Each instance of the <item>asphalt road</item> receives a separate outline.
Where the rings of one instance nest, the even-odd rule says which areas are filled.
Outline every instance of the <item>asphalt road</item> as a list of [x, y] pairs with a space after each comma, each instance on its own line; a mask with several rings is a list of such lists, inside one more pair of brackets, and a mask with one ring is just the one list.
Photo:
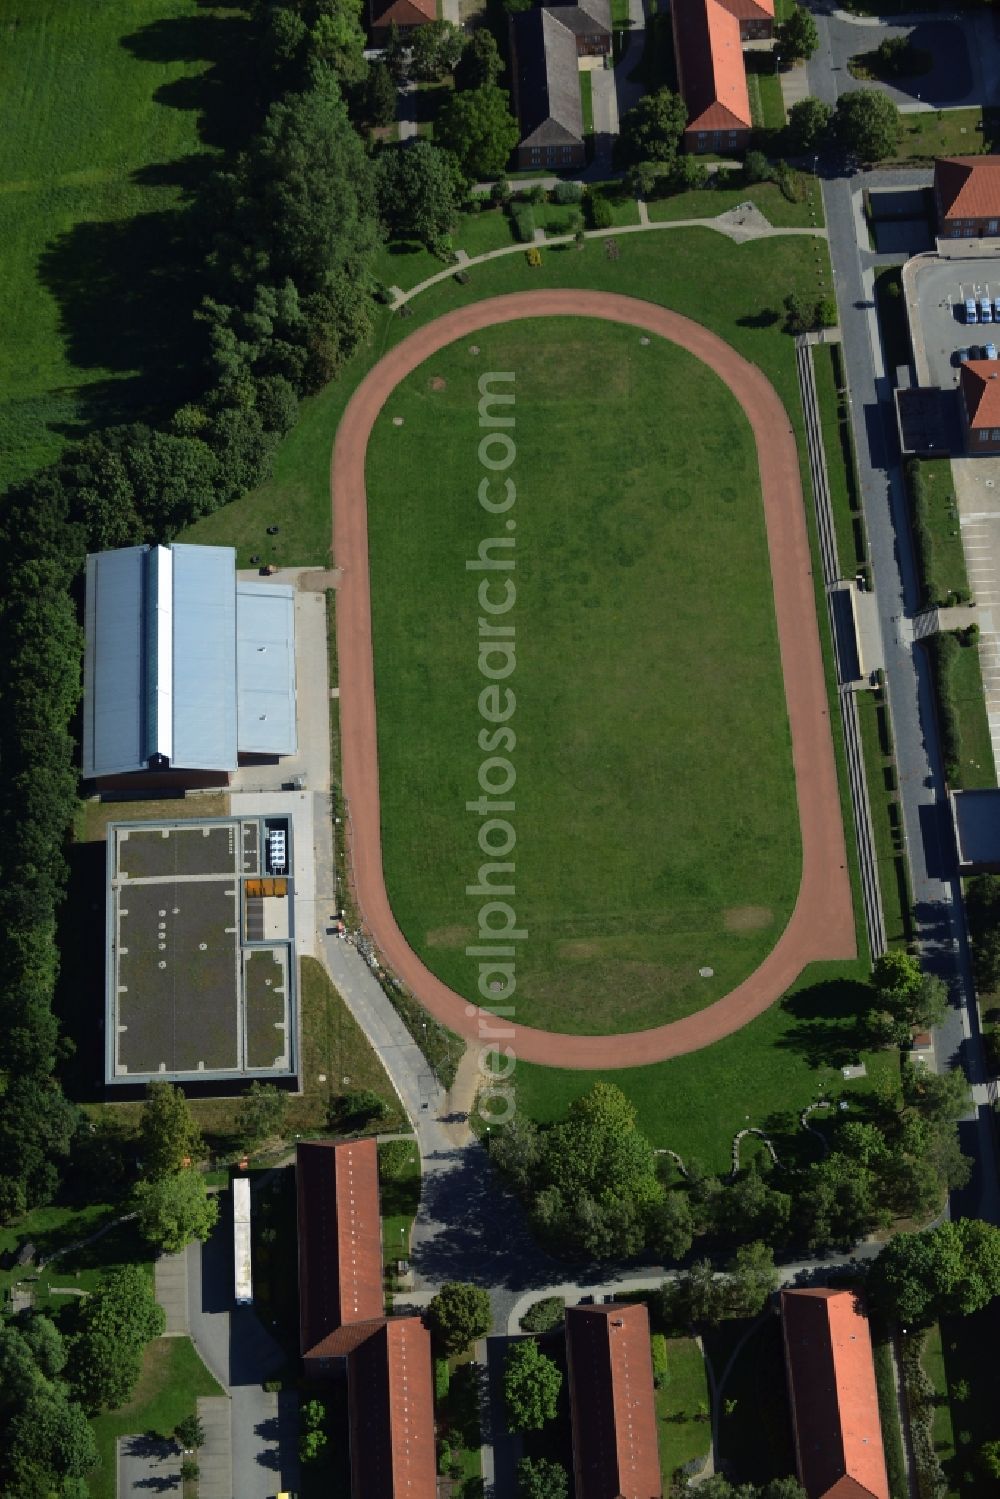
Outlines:
[[[893, 721], [905, 834], [910, 862], [917, 929], [925, 965], [948, 982], [952, 1004], [944, 1024], [934, 1034], [938, 1070], [961, 1064], [980, 1094], [977, 1112], [961, 1128], [963, 1149], [976, 1159], [972, 1183], [953, 1203], [953, 1209], [1000, 1222], [1000, 1204], [992, 1128], [982, 1087], [987, 1078], [972, 984], [954, 847], [932, 702], [929, 668], [923, 649], [913, 646], [911, 617], [918, 607], [918, 591], [891, 399], [872, 307], [872, 267], [877, 257], [859, 247], [855, 196], [866, 179], [837, 175], [822, 183], [851, 402], [851, 411], [883, 643], [888, 693]], [[810, 92], [815, 96], [835, 103], [840, 75], [833, 72], [828, 18], [816, 15], [822, 44], [809, 66]], [[927, 173], [893, 173], [890, 180], [903, 186], [927, 180]], [[868, 185], [887, 185], [887, 174], [869, 174]]]

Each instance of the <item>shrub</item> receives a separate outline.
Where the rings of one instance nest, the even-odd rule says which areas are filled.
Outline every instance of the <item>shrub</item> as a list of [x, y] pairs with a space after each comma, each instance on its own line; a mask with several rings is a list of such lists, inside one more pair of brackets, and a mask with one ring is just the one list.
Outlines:
[[563, 1297], [554, 1296], [545, 1298], [534, 1303], [521, 1318], [521, 1326], [524, 1331], [538, 1334], [552, 1332], [563, 1325], [565, 1302]]
[[537, 183], [531, 187], [528, 195], [529, 201], [536, 206], [542, 205], [546, 200], [546, 190], [541, 184]]
[[447, 1360], [443, 1358], [434, 1358], [434, 1385], [435, 1401], [440, 1402], [446, 1399], [450, 1388], [451, 1371]]
[[668, 1366], [666, 1337], [662, 1334], [658, 1333], [651, 1336], [651, 1346], [653, 1378], [655, 1388], [662, 1388], [668, 1381]]
[[450, 1470], [452, 1459], [452, 1455], [450, 1443], [446, 1439], [442, 1439], [439, 1444], [438, 1455], [438, 1473], [443, 1476], [447, 1476]]
[[542, 263], [542, 256], [540, 250], [536, 247], [531, 247], [526, 252], [526, 256], [527, 264], [531, 267], [539, 267]]
[[534, 211], [530, 203], [514, 202], [510, 206], [510, 215], [517, 239], [523, 243], [530, 243], [534, 237], [536, 226]]
[[283, 1388], [283, 1382], [279, 1379], [272, 1379], [264, 1382], [263, 1387], [264, 1391], [268, 1393], [280, 1393]]
[[902, 1342], [901, 1367], [909, 1407], [911, 1440], [919, 1499], [942, 1499], [947, 1492], [948, 1485], [935, 1448], [933, 1426], [937, 1397], [933, 1383], [923, 1367], [921, 1359], [926, 1333], [908, 1335]]
[[603, 229], [612, 227], [614, 221], [611, 205], [605, 195], [591, 189], [588, 193], [585, 202], [587, 217], [591, 229]]
[[553, 201], [558, 205], [562, 206], [580, 204], [583, 195], [582, 186], [579, 182], [559, 180], [553, 190]]
[[460, 269], [454, 273], [454, 277], [453, 278], [457, 284], [464, 285], [468, 284], [470, 280], [470, 276], [468, 270]]
[[506, 177], [500, 177], [492, 186], [490, 197], [493, 203], [498, 206], [503, 206], [510, 201], [512, 194], [511, 186]]

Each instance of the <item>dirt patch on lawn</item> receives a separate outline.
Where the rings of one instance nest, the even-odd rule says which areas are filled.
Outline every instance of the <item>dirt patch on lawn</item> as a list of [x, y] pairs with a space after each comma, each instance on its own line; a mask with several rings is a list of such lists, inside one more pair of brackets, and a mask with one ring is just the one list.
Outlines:
[[447, 387], [447, 382], [445, 378], [440, 376], [432, 376], [429, 381], [429, 387], [434, 392], [439, 392], [444, 391]]
[[727, 931], [734, 932], [751, 931], [763, 929], [773, 922], [774, 914], [771, 908], [759, 906], [741, 906], [727, 909], [724, 913], [724, 926]]
[[427, 946], [432, 947], [453, 949], [463, 947], [476, 939], [475, 929], [456, 924], [428, 931], [426, 938]]
[[584, 939], [560, 942], [557, 947], [557, 956], [568, 961], [590, 961], [603, 955], [603, 948], [600, 942]]

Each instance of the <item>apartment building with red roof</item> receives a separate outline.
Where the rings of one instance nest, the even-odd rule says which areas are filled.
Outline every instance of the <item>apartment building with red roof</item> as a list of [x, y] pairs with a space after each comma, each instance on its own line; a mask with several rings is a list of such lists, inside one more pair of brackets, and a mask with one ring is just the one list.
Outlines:
[[380, 34], [388, 31], [390, 26], [395, 25], [402, 29], [418, 26], [437, 19], [437, 11], [436, 0], [370, 0], [369, 24], [376, 40], [381, 40]]
[[740, 21], [741, 39], [745, 41], [770, 38], [774, 35], [775, 15], [775, 7], [774, 0], [722, 0], [724, 7]]
[[737, 152], [749, 147], [752, 120], [741, 40], [741, 19], [721, 0], [673, 0], [671, 11], [679, 89], [689, 113], [683, 137], [684, 149], [691, 152]]
[[418, 1316], [384, 1319], [379, 1328], [349, 1355], [348, 1366], [352, 1499], [435, 1499], [437, 1488], [430, 1336]]
[[959, 385], [959, 404], [966, 449], [969, 454], [987, 454], [1000, 452], [1000, 362], [993, 360], [971, 360], [961, 366]]
[[351, 1425], [352, 1499], [437, 1499], [432, 1370], [430, 1338], [418, 1317], [385, 1317], [377, 1143], [373, 1138], [339, 1144], [327, 1141], [300, 1142], [296, 1149], [300, 1346], [306, 1376], [325, 1377], [346, 1371]]
[[938, 220], [938, 233], [941, 238], [988, 238], [1000, 235], [1000, 155], [939, 158], [935, 161], [934, 194]]
[[879, 1414], [869, 1325], [853, 1291], [817, 1288], [781, 1292], [781, 1310], [788, 1386], [790, 1396], [798, 1477], [809, 1499], [890, 1499]]
[[661, 1499], [662, 1489], [660, 1473], [648, 1312], [642, 1303], [567, 1307], [565, 1319], [576, 1499]]
[[307, 1371], [323, 1372], [328, 1360], [344, 1354], [331, 1341], [341, 1328], [381, 1319], [384, 1314], [382, 1251], [377, 1146], [374, 1138], [341, 1144], [324, 1141], [299, 1142], [296, 1153], [300, 1342], [300, 1349]]

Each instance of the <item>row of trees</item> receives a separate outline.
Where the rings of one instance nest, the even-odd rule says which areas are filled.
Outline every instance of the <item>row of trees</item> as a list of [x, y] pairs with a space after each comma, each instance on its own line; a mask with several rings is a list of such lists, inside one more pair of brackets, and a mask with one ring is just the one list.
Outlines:
[[899, 143], [902, 127], [898, 109], [889, 96], [879, 89], [861, 89], [846, 92], [839, 97], [835, 108], [817, 99], [809, 97], [799, 101], [789, 109], [787, 133], [792, 152], [819, 152], [835, 144], [866, 162], [877, 162], [893, 155]]
[[67, 876], [64, 849], [76, 806], [75, 746], [71, 726], [80, 695], [82, 642], [74, 593], [86, 550], [168, 539], [188, 522], [245, 491], [265, 477], [274, 445], [296, 420], [298, 398], [335, 375], [370, 330], [373, 295], [371, 263], [379, 238], [373, 167], [348, 113], [348, 96], [363, 107], [364, 41], [359, 0], [260, 0], [256, 13], [259, 38], [260, 130], [232, 163], [214, 174], [191, 205], [181, 210], [185, 235], [200, 251], [201, 276], [191, 277], [194, 352], [190, 398], [155, 424], [136, 422], [103, 430], [72, 446], [58, 463], [7, 492], [0, 531], [7, 573], [0, 614], [5, 648], [0, 661], [0, 924], [6, 936], [0, 960], [0, 1218], [9, 1219], [52, 1197], [81, 1121], [53, 1079], [65, 1050], [51, 1009], [58, 968], [56, 922]]
[[[960, 1071], [937, 1074], [903, 1065], [901, 1093], [892, 1086], [861, 1097], [850, 1111], [837, 1110], [825, 1123], [826, 1150], [806, 1142], [797, 1120], [789, 1119], [782, 1128], [783, 1170], [755, 1163], [727, 1182], [706, 1172], [696, 1160], [688, 1160], [683, 1182], [667, 1185], [674, 1169], [663, 1154], [657, 1155], [638, 1127], [635, 1109], [616, 1086], [600, 1083], [572, 1104], [564, 1120], [542, 1129], [520, 1114], [490, 1137], [491, 1156], [525, 1201], [538, 1236], [557, 1253], [595, 1259], [626, 1258], [649, 1252], [671, 1261], [684, 1260], [697, 1240], [712, 1248], [760, 1239], [777, 1247], [847, 1246], [898, 1217], [921, 1218], [937, 1209], [946, 1191], [968, 1181], [969, 1163], [959, 1150], [955, 1124], [968, 1108], [968, 1088]], [[905, 955], [890, 955], [876, 966], [871, 989], [870, 1033], [881, 1044], [908, 1039], [911, 1027], [936, 1024], [946, 1001], [942, 988]]]

